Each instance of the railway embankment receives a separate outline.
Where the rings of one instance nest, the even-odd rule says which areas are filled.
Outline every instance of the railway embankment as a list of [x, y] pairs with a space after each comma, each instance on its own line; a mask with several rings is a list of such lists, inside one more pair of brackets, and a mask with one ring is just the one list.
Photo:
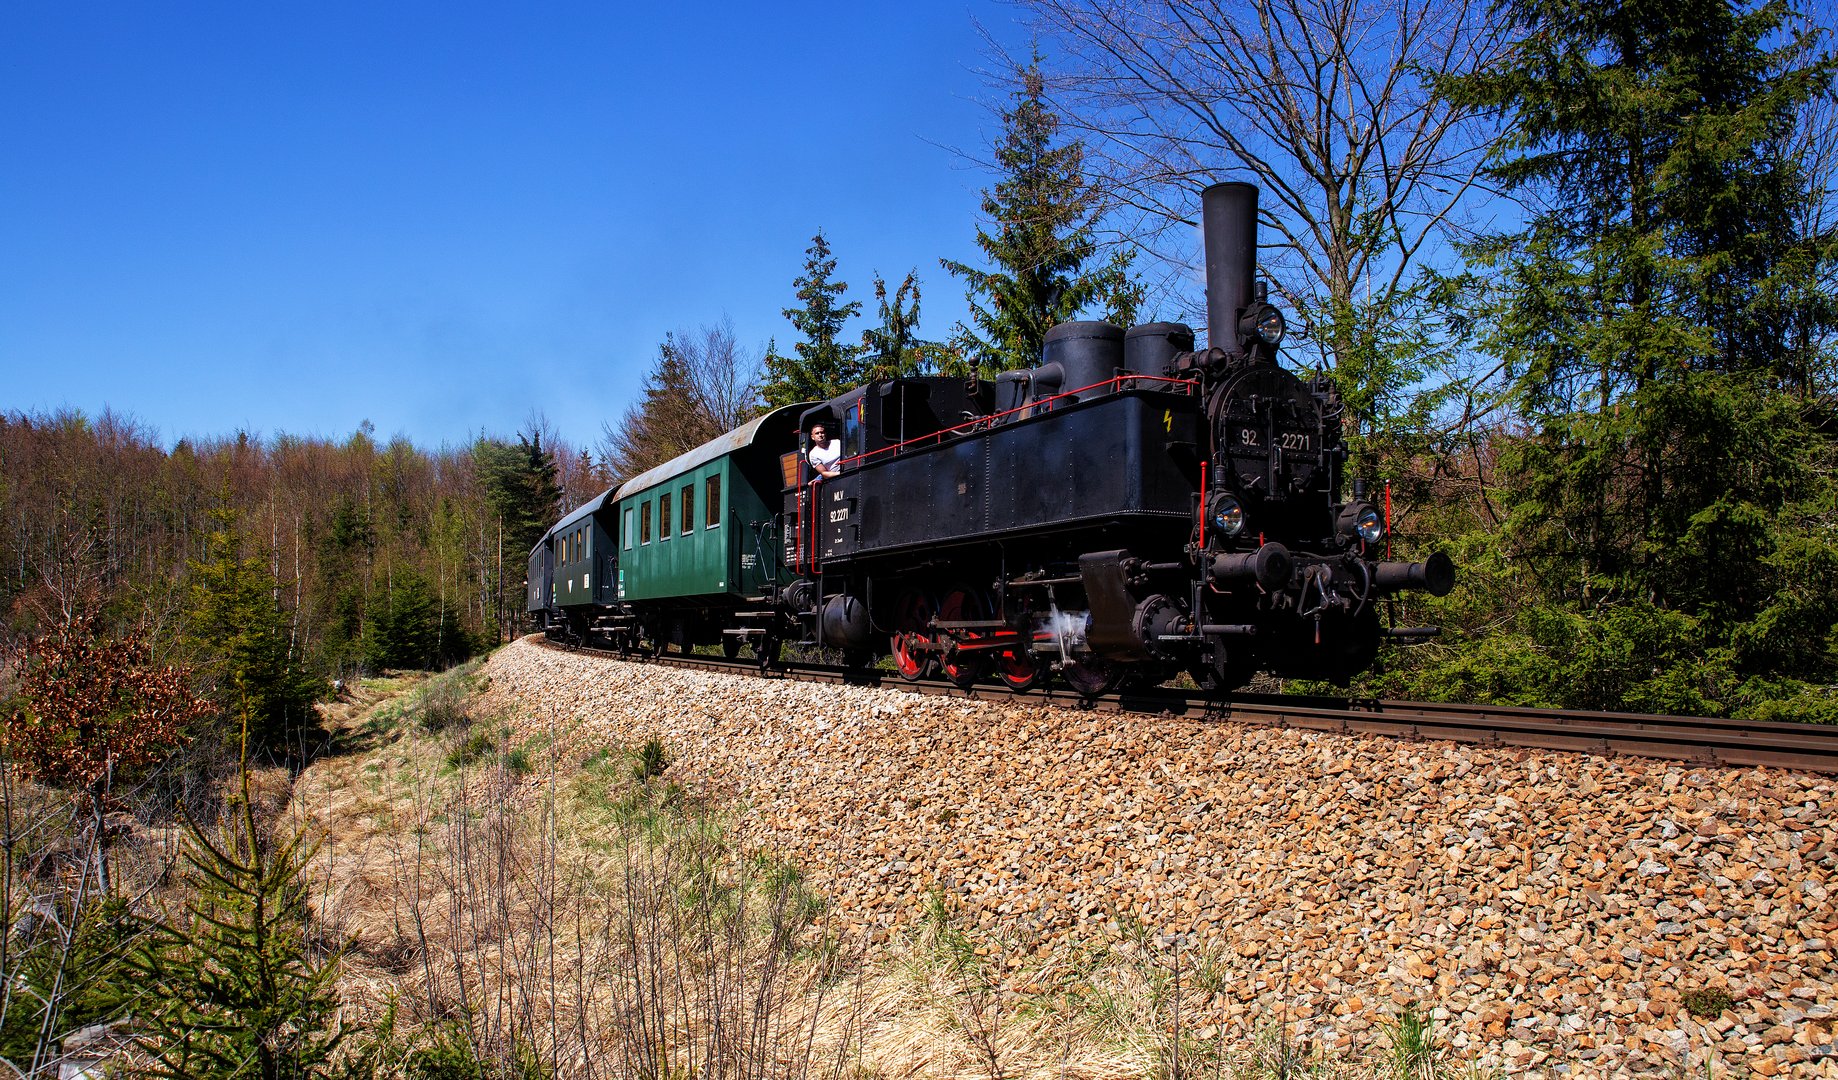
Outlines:
[[491, 697], [530, 734], [551, 738], [562, 762], [657, 737], [670, 749], [672, 780], [737, 806], [747, 839], [798, 863], [842, 925], [882, 940], [938, 903], [1039, 957], [1143, 932], [1183, 955], [1185, 968], [1214, 989], [1199, 1025], [1248, 1034], [1270, 1022], [1327, 1048], [1370, 1043], [1373, 1027], [1411, 1002], [1432, 1011], [1451, 1046], [1514, 1075], [1662, 1075], [1707, 1061], [1755, 1076], [1838, 1075], [1837, 781], [1812, 774], [1340, 735], [909, 695], [898, 690], [810, 684], [615, 662], [517, 642], [487, 665]]

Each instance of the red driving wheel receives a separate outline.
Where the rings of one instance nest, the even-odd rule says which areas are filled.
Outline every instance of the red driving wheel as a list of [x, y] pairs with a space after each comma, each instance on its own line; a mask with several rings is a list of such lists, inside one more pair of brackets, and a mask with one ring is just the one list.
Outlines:
[[[974, 621], [985, 618], [983, 606], [976, 591], [967, 586], [959, 584], [949, 587], [940, 597], [937, 616], [939, 622]], [[987, 653], [982, 651], [970, 652], [955, 651], [947, 653], [941, 663], [941, 669], [944, 675], [958, 686], [967, 689], [980, 679], [987, 670], [989, 662]]]
[[891, 645], [896, 669], [901, 677], [910, 681], [916, 681], [928, 676], [935, 662], [936, 653], [926, 648], [932, 641], [928, 627], [933, 616], [934, 606], [930, 597], [920, 589], [909, 589], [900, 595], [896, 605]]
[[997, 656], [995, 666], [997, 676], [1005, 686], [1017, 693], [1025, 692], [1035, 687], [1041, 680], [1041, 671], [1022, 643], [1004, 650]]

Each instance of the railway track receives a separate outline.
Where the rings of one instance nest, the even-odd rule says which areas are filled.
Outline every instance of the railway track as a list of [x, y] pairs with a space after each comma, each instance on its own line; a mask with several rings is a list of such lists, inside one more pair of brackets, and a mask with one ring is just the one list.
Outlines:
[[1043, 688], [1018, 695], [993, 683], [966, 689], [942, 679], [908, 681], [886, 673], [821, 664], [776, 665], [762, 673], [758, 660], [688, 655], [643, 656], [593, 648], [565, 646], [544, 640], [547, 647], [616, 659], [692, 669], [901, 689], [916, 693], [982, 700], [1049, 704], [1110, 711], [1206, 718], [1318, 731], [1657, 758], [1713, 765], [1758, 766], [1838, 774], [1838, 727], [1785, 723], [1762, 723], [1699, 717], [1571, 711], [1457, 704], [1238, 693], [1225, 698], [1162, 687], [1127, 689], [1092, 699], [1065, 688]]

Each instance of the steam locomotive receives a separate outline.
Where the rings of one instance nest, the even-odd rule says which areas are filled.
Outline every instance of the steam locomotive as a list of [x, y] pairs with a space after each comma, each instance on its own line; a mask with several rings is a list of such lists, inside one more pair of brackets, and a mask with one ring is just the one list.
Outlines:
[[[1064, 323], [1047, 333], [1040, 366], [984, 379], [917, 377], [880, 380], [825, 401], [784, 407], [606, 492], [559, 521], [530, 554], [529, 612], [551, 637], [652, 651], [721, 643], [730, 656], [748, 646], [767, 665], [787, 641], [838, 649], [852, 664], [889, 654], [899, 675], [916, 680], [937, 672], [966, 687], [991, 677], [1020, 692], [1055, 674], [1082, 694], [1100, 695], [1129, 677], [1157, 681], [1184, 670], [1208, 688], [1236, 689], [1258, 672], [1343, 682], [1372, 664], [1382, 636], [1425, 637], [1435, 628], [1382, 626], [1382, 599], [1408, 588], [1446, 595], [1455, 577], [1446, 554], [1406, 563], [1381, 559], [1389, 523], [1358, 482], [1343, 477], [1342, 404], [1328, 379], [1303, 380], [1275, 363], [1285, 321], [1255, 278], [1257, 188], [1227, 182], [1202, 193], [1210, 348], [1196, 351], [1193, 332], [1181, 324]], [[842, 438], [842, 472], [832, 479], [812, 473], [802, 450], [818, 424]]]

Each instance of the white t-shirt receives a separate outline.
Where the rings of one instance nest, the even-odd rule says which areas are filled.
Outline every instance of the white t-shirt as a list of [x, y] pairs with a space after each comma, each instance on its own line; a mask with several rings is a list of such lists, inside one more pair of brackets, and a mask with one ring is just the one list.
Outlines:
[[817, 468], [821, 471], [835, 466], [841, 455], [840, 440], [832, 438], [826, 446], [812, 445], [807, 452], [807, 456], [813, 468]]

